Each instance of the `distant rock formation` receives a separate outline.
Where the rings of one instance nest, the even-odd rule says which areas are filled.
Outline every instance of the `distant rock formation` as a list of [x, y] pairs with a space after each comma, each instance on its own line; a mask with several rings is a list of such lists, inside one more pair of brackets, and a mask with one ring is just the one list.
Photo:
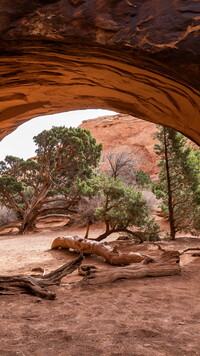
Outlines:
[[132, 152], [135, 159], [135, 169], [141, 169], [150, 175], [153, 180], [156, 177], [158, 172], [157, 163], [156, 165], [157, 159], [153, 147], [156, 141], [153, 139], [153, 135], [156, 131], [156, 125], [152, 123], [139, 119], [129, 115], [121, 114], [116, 114], [118, 115], [100, 117], [96, 119], [88, 120], [84, 120], [80, 126], [83, 129], [88, 129], [98, 142], [103, 144], [103, 154], [110, 152], [118, 153], [123, 151]]

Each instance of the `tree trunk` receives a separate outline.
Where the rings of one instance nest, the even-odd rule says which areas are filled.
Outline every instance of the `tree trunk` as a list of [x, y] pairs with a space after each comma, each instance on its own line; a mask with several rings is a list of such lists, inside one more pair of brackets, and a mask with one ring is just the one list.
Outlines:
[[94, 240], [99, 242], [101, 241], [113, 233], [123, 232], [131, 234], [133, 236], [138, 239], [140, 243], [143, 243], [145, 238], [145, 233], [141, 231], [132, 231], [126, 228], [117, 228], [119, 229], [115, 229], [107, 230], [102, 234], [98, 236], [98, 237]]
[[36, 228], [35, 227], [36, 220], [39, 214], [38, 209], [36, 208], [32, 209], [30, 206], [30, 209], [24, 213], [21, 227], [19, 233], [24, 234], [29, 233], [27, 232], [32, 231]]
[[166, 173], [167, 181], [168, 199], [168, 206], [169, 216], [170, 228], [170, 232], [171, 240], [175, 240], [176, 231], [175, 228], [174, 217], [172, 193], [171, 185], [171, 181], [169, 165], [168, 156], [168, 149], [167, 145], [166, 130], [164, 126], [163, 130], [164, 134], [164, 147], [165, 155]]
[[31, 221], [30, 219], [29, 221], [29, 216], [28, 216], [24, 219], [23, 220], [23, 221], [19, 231], [19, 234], [26, 234], [31, 231], [34, 231], [35, 227], [35, 223], [34, 225], [35, 219]]
[[32, 203], [24, 214], [23, 216], [23, 220], [21, 228], [20, 233], [25, 234], [29, 231], [32, 230], [34, 230], [35, 227], [35, 223], [37, 218], [40, 213], [40, 209], [42, 202], [45, 198], [46, 197], [49, 190], [50, 190], [51, 185], [48, 181], [44, 183], [42, 188], [40, 191], [39, 195], [38, 195], [36, 200], [34, 202], [34, 198], [33, 196]]
[[95, 240], [96, 241], [100, 242], [101, 241], [107, 237], [114, 232], [110, 230], [109, 230], [107, 231], [106, 231], [102, 234], [98, 236]]
[[87, 223], [86, 233], [85, 234], [84, 239], [88, 239], [90, 227], [91, 223], [92, 224], [91, 220], [88, 220]]
[[127, 253], [118, 251], [116, 247], [113, 248], [105, 243], [100, 243], [94, 240], [84, 239], [77, 236], [67, 236], [65, 237], [59, 237], [54, 240], [51, 246], [52, 249], [60, 248], [69, 249], [73, 249], [80, 252], [88, 254], [95, 254], [102, 257], [109, 263], [112, 265], [127, 265], [131, 263], [138, 263], [144, 260], [148, 256], [144, 254], [136, 252], [131, 252]]
[[55, 299], [56, 295], [55, 293], [47, 290], [46, 287], [54, 285], [59, 285], [63, 277], [71, 273], [79, 267], [82, 262], [83, 256], [80, 254], [78, 258], [62, 266], [56, 270], [49, 273], [49, 274], [42, 276], [28, 276], [24, 275], [8, 276], [0, 276], [0, 294], [12, 294], [20, 289], [24, 289], [40, 297], [50, 299]]
[[97, 284], [108, 283], [113, 282], [119, 279], [128, 279], [132, 278], [135, 279], [147, 277], [158, 277], [176, 275], [180, 273], [181, 269], [179, 263], [179, 255], [180, 255], [178, 251], [167, 251], [156, 257], [148, 257], [141, 262], [136, 264], [132, 264], [128, 266], [124, 267], [117, 267], [105, 270], [101, 270], [93, 267], [94, 266], [85, 266], [83, 265], [79, 267], [80, 274], [83, 275], [85, 274], [85, 277], [81, 283], [88, 285], [88, 284], [92, 285]]

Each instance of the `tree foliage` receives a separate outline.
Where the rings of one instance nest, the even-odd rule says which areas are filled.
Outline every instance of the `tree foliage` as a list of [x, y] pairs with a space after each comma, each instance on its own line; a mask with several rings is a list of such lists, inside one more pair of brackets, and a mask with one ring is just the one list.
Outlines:
[[104, 222], [105, 226], [105, 232], [96, 239], [100, 241], [115, 232], [125, 232], [142, 240], [142, 235], [135, 231], [137, 227], [143, 232], [147, 229], [150, 233], [151, 237], [157, 239], [158, 228], [153, 219], [148, 218], [148, 210], [145, 199], [143, 198], [141, 193], [132, 186], [125, 185], [121, 180], [102, 175], [100, 176], [96, 176], [84, 182], [80, 182], [80, 186], [82, 193], [86, 196], [99, 196], [99, 206], [95, 209], [95, 214], [98, 219]]
[[177, 232], [182, 230], [185, 231], [190, 231], [196, 226], [197, 228], [200, 215], [199, 194], [200, 190], [200, 154], [190, 145], [185, 137], [171, 128], [159, 127], [158, 131], [155, 135], [159, 142], [155, 146], [155, 152], [160, 158], [158, 165], [160, 169], [159, 176], [159, 182], [155, 184], [153, 190], [158, 198], [161, 199], [161, 208], [166, 218], [169, 218], [170, 228], [170, 234], [172, 239], [174, 239]]
[[33, 227], [38, 216], [55, 209], [52, 205], [56, 202], [62, 202], [61, 206], [56, 206], [56, 210], [63, 210], [68, 211], [77, 204], [79, 198], [76, 192], [75, 183], [77, 178], [84, 179], [91, 177], [93, 167], [97, 166], [100, 157], [102, 146], [96, 144], [96, 140], [91, 136], [89, 131], [78, 128], [54, 127], [50, 130], [45, 130], [33, 138], [37, 148], [36, 152], [37, 156], [33, 159], [24, 160], [13, 156], [7, 156], [4, 161], [0, 162], [0, 203], [8, 208], [16, 211], [22, 221], [22, 226], [21, 231], [23, 232]]
[[135, 179], [138, 186], [142, 188], [146, 188], [151, 187], [152, 183], [150, 176], [145, 172], [144, 171], [140, 169], [135, 172]]

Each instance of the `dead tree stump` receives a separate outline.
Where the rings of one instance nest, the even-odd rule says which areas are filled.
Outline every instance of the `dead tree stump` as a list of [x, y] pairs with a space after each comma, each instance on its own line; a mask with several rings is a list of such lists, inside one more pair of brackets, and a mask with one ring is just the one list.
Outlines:
[[89, 285], [98, 284], [113, 282], [119, 279], [135, 279], [147, 277], [155, 277], [170, 276], [180, 274], [181, 268], [179, 262], [180, 258], [179, 257], [180, 255], [178, 251], [166, 251], [160, 255], [153, 257], [154, 256], [148, 257], [139, 263], [131, 264], [129, 266], [121, 267], [117, 267], [109, 269], [102, 270], [98, 269], [93, 266], [85, 266], [83, 265], [79, 267], [79, 273], [85, 276], [81, 283]]
[[53, 285], [60, 285], [62, 278], [71, 273], [79, 267], [82, 262], [83, 256], [80, 254], [76, 259], [72, 261], [67, 263], [59, 268], [53, 271], [46, 275], [40, 276], [26, 275], [4, 276], [0, 276], [0, 294], [13, 294], [18, 292], [22, 290], [28, 291], [42, 298], [51, 299], [55, 299], [57, 293], [47, 290], [46, 288]]

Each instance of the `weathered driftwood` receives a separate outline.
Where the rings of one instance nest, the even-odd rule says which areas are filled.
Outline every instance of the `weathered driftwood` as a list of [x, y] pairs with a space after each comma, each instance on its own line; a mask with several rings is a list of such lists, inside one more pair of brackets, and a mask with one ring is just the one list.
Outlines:
[[59, 268], [53, 271], [46, 275], [40, 276], [32, 276], [34, 275], [28, 276], [24, 275], [8, 276], [0, 276], [0, 294], [14, 294], [15, 290], [23, 289], [27, 290], [40, 297], [50, 299], [55, 299], [56, 293], [50, 291], [45, 288], [54, 285], [59, 285], [63, 277], [71, 273], [78, 268], [81, 263], [83, 258], [81, 254], [76, 259], [72, 261], [67, 263]]
[[64, 237], [59, 237], [54, 240], [51, 246], [52, 249], [60, 248], [69, 249], [73, 249], [80, 252], [87, 254], [95, 254], [104, 258], [109, 263], [112, 265], [127, 265], [133, 263], [138, 263], [142, 261], [149, 256], [138, 252], [122, 252], [118, 251], [116, 247], [113, 248], [107, 244], [87, 239], [84, 239], [77, 236], [66, 236]]
[[86, 284], [100, 284], [104, 283], [113, 282], [119, 279], [137, 279], [147, 277], [155, 277], [170, 276], [175, 275], [180, 273], [181, 269], [179, 263], [179, 257], [180, 255], [178, 251], [167, 251], [158, 256], [152, 257], [148, 257], [140, 263], [134, 264], [129, 265], [129, 266], [113, 268], [104, 270], [100, 270], [93, 266], [85, 266], [83, 265], [79, 266], [79, 273], [85, 276], [81, 283]]

